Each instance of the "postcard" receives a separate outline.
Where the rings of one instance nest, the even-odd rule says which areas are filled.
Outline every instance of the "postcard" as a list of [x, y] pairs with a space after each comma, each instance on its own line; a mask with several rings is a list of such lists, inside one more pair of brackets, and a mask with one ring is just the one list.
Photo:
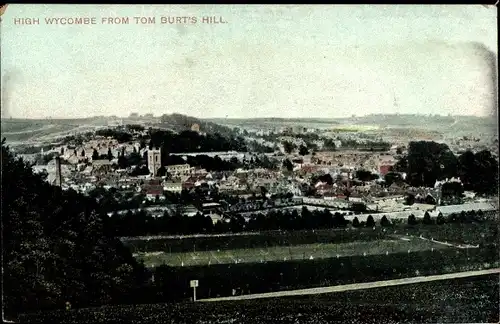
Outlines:
[[129, 5], [5, 4], [0, 6], [2, 162], [1, 166], [3, 321], [17, 323], [499, 323], [499, 313], [498, 70], [497, 10], [495, 5]]

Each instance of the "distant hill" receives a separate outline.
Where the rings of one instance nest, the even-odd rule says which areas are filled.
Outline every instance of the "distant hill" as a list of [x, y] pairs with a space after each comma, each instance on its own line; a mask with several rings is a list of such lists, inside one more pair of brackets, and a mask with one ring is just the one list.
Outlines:
[[383, 127], [386, 126], [420, 126], [424, 124], [438, 124], [441, 126], [451, 125], [455, 121], [455, 117], [451, 116], [428, 115], [410, 114], [372, 114], [364, 116], [340, 119], [344, 123], [378, 125]]
[[218, 133], [224, 136], [231, 136], [235, 134], [232, 128], [226, 126], [220, 125], [215, 122], [207, 120], [199, 119], [195, 117], [175, 113], [173, 114], [165, 115], [161, 116], [160, 121], [160, 126], [166, 128], [179, 132], [186, 130], [191, 130], [191, 127], [195, 124], [199, 125], [200, 132], [213, 133]]
[[339, 123], [335, 120], [330, 118], [320, 119], [322, 118], [280, 118], [276, 117], [274, 118], [241, 118], [243, 119], [235, 118], [221, 118], [207, 119], [213, 122], [231, 127], [256, 128], [263, 128], [286, 127], [300, 126], [310, 128], [322, 128], [329, 127]]

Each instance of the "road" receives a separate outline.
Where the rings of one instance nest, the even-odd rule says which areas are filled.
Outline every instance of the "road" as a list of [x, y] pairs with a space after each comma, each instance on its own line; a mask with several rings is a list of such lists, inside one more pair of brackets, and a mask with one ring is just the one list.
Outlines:
[[492, 269], [454, 273], [440, 275], [424, 276], [391, 280], [342, 285], [325, 287], [275, 292], [226, 297], [203, 299], [198, 301], [204, 302], [227, 301], [280, 297], [304, 295], [311, 295], [329, 293], [375, 288], [401, 285], [418, 283], [442, 280], [461, 278], [493, 274], [500, 274], [500, 268]]

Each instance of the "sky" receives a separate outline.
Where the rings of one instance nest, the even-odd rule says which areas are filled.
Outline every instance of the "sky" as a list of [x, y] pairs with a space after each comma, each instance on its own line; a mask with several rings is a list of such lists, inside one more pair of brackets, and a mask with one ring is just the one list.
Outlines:
[[[406, 113], [472, 115], [489, 116], [497, 105], [497, 76], [492, 74], [492, 55], [497, 56], [497, 11], [495, 7], [450, 5], [446, 6], [302, 5], [183, 5], [36, 5], [10, 4], [2, 17], [1, 32], [2, 116], [25, 118], [71, 118], [107, 115], [127, 116], [133, 112], [156, 115], [180, 113], [203, 118], [306, 117], [331, 118], [378, 113]], [[96, 17], [97, 25], [49, 25], [43, 19], [60, 17]], [[176, 17], [183, 16], [197, 17], [197, 24], [160, 24], [162, 16]], [[130, 17], [131, 23], [127, 25], [101, 24], [102, 17]], [[134, 24], [134, 16], [155, 16], [156, 24]], [[41, 23], [34, 25], [14, 24], [18, 18], [38, 18]], [[213, 16], [225, 24], [201, 24], [202, 16]]]

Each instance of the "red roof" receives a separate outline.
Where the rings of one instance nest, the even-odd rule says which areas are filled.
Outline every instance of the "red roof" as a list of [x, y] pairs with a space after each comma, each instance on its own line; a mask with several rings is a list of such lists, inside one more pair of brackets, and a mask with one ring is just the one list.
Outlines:
[[380, 174], [385, 175], [391, 171], [392, 167], [391, 165], [381, 165], [380, 168]]

